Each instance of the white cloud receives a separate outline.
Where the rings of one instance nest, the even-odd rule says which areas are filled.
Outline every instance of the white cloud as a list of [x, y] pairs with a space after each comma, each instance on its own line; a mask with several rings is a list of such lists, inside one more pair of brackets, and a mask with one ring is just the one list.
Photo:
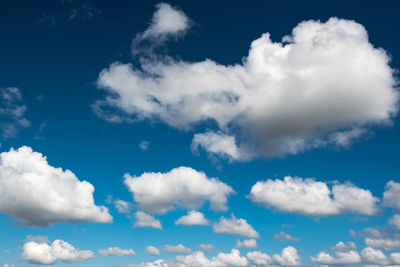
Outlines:
[[19, 128], [25, 128], [30, 126], [30, 122], [25, 118], [25, 114], [27, 109], [26, 105], [23, 104], [22, 99], [22, 95], [19, 89], [15, 87], [8, 87], [4, 88], [0, 88], [0, 130], [3, 138], [10, 138], [15, 137], [18, 132]]
[[296, 242], [299, 241], [299, 238], [295, 238], [291, 236], [292, 235], [286, 233], [283, 231], [279, 232], [281, 233], [276, 234], [275, 233], [273, 237], [276, 241], [277, 240], [281, 242], [288, 241], [292, 241]]
[[94, 253], [89, 250], [78, 250], [68, 243], [62, 240], [55, 240], [50, 246], [46, 243], [31, 241], [24, 244], [22, 249], [23, 251], [22, 255], [22, 259], [30, 263], [37, 264], [49, 265], [54, 263], [58, 260], [61, 260], [65, 262], [83, 261], [94, 257]]
[[8, 152], [4, 152], [0, 154], [0, 211], [21, 220], [27, 225], [46, 226], [53, 223], [62, 222], [76, 223], [81, 222], [99, 222], [104, 223], [111, 222], [112, 218], [105, 206], [96, 206], [94, 202], [93, 195], [94, 189], [93, 185], [86, 181], [81, 181], [69, 170], [64, 170], [50, 166], [47, 161], [46, 157], [39, 153], [34, 151], [29, 147], [24, 146], [16, 150], [12, 149]]
[[187, 254], [192, 253], [192, 251], [191, 249], [186, 247], [181, 244], [180, 244], [176, 246], [168, 245], [164, 245], [163, 250], [167, 252], [174, 253]]
[[400, 210], [400, 183], [397, 183], [393, 181], [389, 181], [386, 185], [383, 200], [383, 204], [384, 206], [388, 206], [398, 210]]
[[147, 151], [149, 147], [150, 143], [150, 142], [144, 140], [139, 143], [139, 148], [143, 151]]
[[[345, 212], [352, 212], [360, 214], [371, 215], [376, 214], [378, 210], [376, 204], [379, 200], [371, 194], [369, 190], [362, 189], [350, 184], [337, 184], [333, 186], [331, 191], [326, 183], [316, 181], [310, 178], [302, 178], [286, 176], [283, 181], [278, 179], [274, 180], [269, 179], [265, 181], [259, 181], [253, 186], [250, 193], [250, 197], [253, 202], [285, 212], [293, 212], [306, 215], [314, 215], [318, 216], [339, 214]], [[333, 199], [331, 196], [333, 193]]]
[[321, 264], [332, 265], [348, 265], [361, 264], [362, 262], [361, 255], [360, 257], [359, 253], [353, 250], [349, 250], [351, 251], [340, 252], [336, 252], [337, 258], [335, 258], [329, 254], [325, 252], [320, 252], [317, 256], [316, 258], [311, 257], [309, 261], [314, 262]]
[[160, 253], [159, 249], [153, 246], [147, 246], [145, 250], [148, 254], [155, 256], [161, 255], [160, 254]]
[[236, 249], [232, 249], [230, 253], [218, 253], [218, 255], [214, 258], [228, 265], [229, 266], [248, 266], [249, 263], [246, 257], [242, 256], [240, 256], [240, 251]]
[[259, 238], [259, 234], [253, 228], [245, 219], [237, 219], [232, 213], [232, 218], [230, 219], [224, 218], [226, 217], [221, 217], [219, 221], [213, 224], [213, 229], [215, 233], [227, 234], [234, 235], [238, 235], [253, 238]]
[[99, 254], [102, 256], [128, 256], [130, 255], [133, 256], [137, 254], [131, 249], [124, 249], [117, 247], [110, 247], [106, 249], [103, 249], [99, 250]]
[[214, 250], [214, 246], [210, 244], [201, 244], [197, 246], [199, 247], [198, 248], [204, 251], [208, 252], [212, 252]]
[[238, 248], [257, 248], [257, 240], [255, 239], [246, 239], [242, 241], [238, 240], [237, 241], [235, 247]]
[[254, 251], [246, 254], [247, 258], [252, 262], [252, 264], [259, 266], [267, 266], [271, 265], [272, 261], [272, 258], [268, 255], [259, 251]]
[[205, 256], [203, 252], [198, 251], [186, 256], [182, 256], [182, 255], [176, 257], [176, 261], [180, 263], [181, 265], [176, 266], [178, 267], [227, 267], [227, 265], [214, 257], [211, 261]]
[[276, 254], [272, 256], [273, 261], [283, 266], [296, 266], [301, 265], [300, 258], [297, 252], [297, 249], [291, 246], [288, 246], [282, 250], [281, 254]]
[[340, 241], [334, 246], [336, 247], [331, 248], [332, 251], [337, 252], [346, 252], [354, 250], [357, 248], [354, 242], [347, 242], [346, 244], [341, 241]]
[[182, 217], [175, 221], [176, 226], [177, 225], [179, 224], [188, 225], [209, 225], [210, 223], [205, 217], [203, 213], [194, 210], [190, 210], [187, 215], [182, 216]]
[[[132, 120], [157, 119], [172, 127], [180, 129], [192, 129], [200, 123], [209, 120], [215, 121], [217, 126], [213, 131], [226, 137], [234, 136], [235, 146], [230, 142], [222, 147], [208, 139], [200, 144], [211, 153], [221, 154], [232, 159], [239, 159], [236, 148], [248, 155], [247, 159], [260, 156], [271, 157], [297, 153], [317, 147], [333, 144], [347, 147], [352, 140], [360, 137], [372, 126], [390, 122], [393, 116], [397, 111], [398, 93], [395, 87], [394, 71], [389, 65], [390, 58], [384, 50], [375, 48], [369, 41], [367, 32], [362, 25], [350, 20], [331, 18], [327, 22], [311, 21], [303, 21], [294, 28], [291, 35], [284, 37], [281, 42], [272, 42], [267, 32], [251, 43], [248, 56], [244, 58], [243, 63], [234, 65], [221, 65], [209, 59], [198, 62], [188, 62], [174, 59], [169, 56], [152, 55], [151, 59], [144, 58], [136, 69], [133, 65], [115, 62], [101, 72], [97, 84], [108, 93], [104, 100], [100, 100], [96, 103], [98, 110], [105, 108], [115, 108], [118, 114], [109, 114], [109, 117], [121, 115]], [[182, 23], [180, 27], [172, 27], [173, 30], [155, 30], [152, 32], [177, 32], [177, 29], [186, 29], [186, 24]]]
[[400, 215], [398, 214], [396, 215], [395, 215], [389, 220], [389, 224], [396, 228], [398, 230], [400, 230]]
[[365, 240], [365, 244], [370, 247], [377, 248], [383, 248], [383, 249], [388, 251], [389, 250], [399, 249], [400, 247], [400, 240], [384, 239], [380, 239], [366, 238]]
[[130, 212], [132, 208], [132, 204], [128, 202], [121, 200], [118, 199], [118, 200], [113, 201], [113, 203], [115, 207], [118, 211], [119, 213], [123, 213], [125, 214], [130, 213]]
[[380, 250], [376, 250], [370, 247], [368, 247], [362, 250], [361, 254], [364, 261], [364, 262], [372, 264], [383, 265], [390, 265], [390, 263], [388, 259], [385, 254], [381, 251]]
[[199, 172], [189, 167], [173, 168], [170, 172], [164, 173], [155, 173], [151, 172], [145, 173], [138, 177], [125, 174], [124, 178], [124, 183], [133, 194], [134, 199], [144, 211], [159, 214], [164, 214], [176, 206], [180, 206], [184, 208], [195, 208], [201, 206], [204, 201], [208, 200], [210, 204], [211, 209], [216, 210], [226, 210], [227, 196], [234, 192], [231, 187], [215, 178], [208, 178], [203, 172]]
[[158, 229], [162, 229], [162, 226], [160, 221], [154, 218], [154, 216], [148, 214], [142, 211], [139, 211], [135, 213], [136, 224], [135, 222], [134, 227], [149, 227]]

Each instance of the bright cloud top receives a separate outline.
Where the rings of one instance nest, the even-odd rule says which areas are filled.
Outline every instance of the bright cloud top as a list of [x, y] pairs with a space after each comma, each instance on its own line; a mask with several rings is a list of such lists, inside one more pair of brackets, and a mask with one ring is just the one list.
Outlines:
[[373, 196], [369, 190], [362, 189], [350, 184], [336, 184], [330, 189], [326, 183], [316, 181], [310, 178], [305, 179], [301, 178], [295, 178], [288, 176], [281, 180], [278, 179], [274, 180], [269, 179], [265, 181], [258, 181], [252, 188], [250, 194], [251, 200], [256, 203], [285, 212], [292, 212], [306, 215], [317, 216], [334, 215], [346, 212], [351, 212], [359, 214], [372, 215], [378, 213], [378, 208], [375, 204], [380, 200]]
[[252, 238], [259, 238], [259, 233], [256, 231], [254, 229], [250, 224], [248, 224], [246, 220], [241, 218], [237, 219], [232, 213], [232, 218], [230, 219], [223, 217], [221, 217], [219, 221], [213, 224], [213, 229], [215, 233], [234, 235], [237, 235]]
[[194, 210], [190, 210], [187, 215], [182, 216], [182, 217], [175, 221], [175, 224], [190, 225], [209, 225], [210, 223], [205, 217], [203, 213]]
[[[214, 153], [236, 160], [245, 160], [259, 156], [270, 157], [298, 153], [308, 149], [331, 144], [346, 146], [366, 132], [369, 126], [390, 122], [393, 114], [397, 112], [398, 93], [395, 88], [396, 82], [389, 64], [390, 58], [383, 49], [376, 48], [369, 42], [367, 32], [362, 25], [350, 20], [331, 18], [327, 22], [307, 21], [300, 23], [293, 29], [292, 34], [283, 38], [281, 42], [272, 42], [267, 32], [251, 43], [248, 55], [241, 64], [224, 66], [209, 59], [199, 62], [186, 62], [169, 57], [155, 56], [148, 60], [142, 60], [140, 68], [136, 68], [131, 64], [114, 63], [100, 73], [97, 84], [108, 93], [104, 100], [99, 100], [102, 105], [114, 108], [125, 117], [140, 119], [157, 119], [173, 127], [180, 129], [192, 129], [196, 124], [210, 120], [215, 121], [217, 125], [215, 132], [195, 137], [194, 144]], [[119, 122], [118, 115], [109, 115], [110, 120]], [[173, 27], [174, 31], [180, 27]]]
[[58, 222], [68, 222], [72, 223], [85, 222], [99, 222], [104, 223], [111, 222], [112, 218], [105, 206], [95, 206], [93, 197], [94, 187], [88, 181], [81, 181], [69, 170], [64, 171], [60, 168], [56, 168], [49, 165], [45, 156], [40, 153], [34, 151], [29, 147], [24, 146], [16, 150], [12, 149], [8, 152], [4, 152], [0, 154], [0, 211], [21, 220], [27, 225], [44, 226]]
[[55, 240], [51, 245], [41, 242], [30, 241], [24, 244], [22, 248], [23, 252], [22, 255], [22, 259], [30, 263], [37, 264], [42, 264], [47, 265], [55, 263], [57, 260], [61, 260], [65, 262], [83, 261], [94, 257], [94, 253], [89, 250], [79, 250], [74, 247], [69, 243], [62, 240]]
[[124, 249], [117, 247], [110, 247], [108, 248], [99, 250], [99, 254], [102, 256], [116, 256], [120, 257], [123, 256], [133, 256], [137, 254], [131, 249]]
[[135, 213], [135, 217], [136, 221], [134, 225], [134, 227], [149, 227], [158, 229], [162, 229], [162, 226], [160, 221], [158, 220], [153, 216], [142, 211], [139, 211]]
[[226, 210], [227, 197], [234, 192], [231, 187], [215, 178], [208, 178], [205, 173], [197, 171], [189, 167], [173, 168], [170, 172], [164, 173], [154, 173], [152, 172], [144, 173], [140, 176], [133, 176], [125, 174], [124, 179], [124, 183], [133, 194], [133, 198], [145, 212], [160, 214], [164, 214], [174, 208], [174, 206], [178, 206], [191, 209], [201, 206], [204, 201], [209, 201], [211, 209], [216, 210]]

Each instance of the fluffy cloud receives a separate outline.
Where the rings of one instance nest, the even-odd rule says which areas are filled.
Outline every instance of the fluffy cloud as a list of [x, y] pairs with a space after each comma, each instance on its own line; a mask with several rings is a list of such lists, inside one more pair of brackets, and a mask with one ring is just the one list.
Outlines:
[[210, 223], [205, 217], [203, 213], [194, 210], [190, 210], [187, 215], [182, 216], [182, 217], [175, 221], [175, 224], [192, 225], [209, 225]]
[[123, 213], [125, 214], [130, 213], [130, 212], [132, 208], [132, 204], [128, 202], [121, 200], [118, 199], [118, 200], [113, 201], [113, 205], [114, 204], [116, 209], [117, 209], [119, 213]]
[[288, 246], [282, 250], [281, 254], [276, 254], [272, 256], [273, 261], [279, 264], [279, 265], [288, 266], [296, 266], [301, 265], [300, 258], [297, 252], [297, 249], [291, 246]]
[[[390, 58], [384, 50], [376, 48], [369, 42], [367, 32], [362, 25], [350, 20], [331, 18], [326, 22], [307, 20], [297, 25], [289, 36], [285, 36], [281, 42], [272, 42], [268, 33], [253, 41], [248, 54], [241, 64], [225, 66], [208, 59], [198, 62], [188, 62], [174, 59], [169, 56], [152, 55], [150, 59], [142, 58], [140, 67], [116, 62], [101, 72], [98, 79], [98, 86], [109, 94], [94, 105], [96, 111], [115, 109], [117, 113], [111, 113], [104, 117], [114, 121], [121, 121], [121, 116], [131, 120], [156, 119], [178, 129], [192, 129], [201, 122], [210, 121], [217, 122], [213, 133], [199, 134], [193, 141], [194, 145], [235, 160], [261, 156], [270, 157], [294, 154], [310, 149], [331, 144], [346, 146], [367, 132], [369, 127], [389, 122], [397, 111], [398, 94], [393, 71], [389, 65]], [[187, 28], [187, 23], [178, 23], [171, 27], [154, 27], [160, 24], [153, 18], [152, 26], [142, 35], [163, 35], [170, 32], [175, 33]]]
[[[376, 204], [379, 200], [371, 194], [369, 190], [362, 189], [350, 184], [337, 184], [333, 186], [331, 191], [326, 183], [316, 181], [310, 178], [306, 179], [295, 177], [286, 176], [283, 181], [278, 179], [274, 180], [269, 179], [265, 181], [259, 181], [253, 186], [250, 193], [250, 197], [253, 202], [285, 212], [293, 212], [308, 215], [314, 215], [318, 216], [339, 214], [345, 212], [351, 212], [360, 214], [371, 215], [375, 214], [378, 210]], [[333, 199], [331, 196], [333, 193]]]
[[61, 260], [65, 262], [83, 261], [94, 257], [94, 253], [89, 250], [79, 250], [75, 248], [70, 244], [62, 240], [55, 240], [51, 245], [41, 242], [30, 241], [24, 244], [22, 249], [23, 251], [22, 255], [22, 259], [30, 263], [34, 264], [38, 264], [49, 265], [54, 263], [58, 260]]
[[174, 253], [187, 254], [192, 253], [192, 251], [191, 249], [186, 247], [181, 244], [180, 244], [176, 246], [168, 245], [164, 245], [163, 250], [167, 252]]
[[366, 238], [365, 240], [365, 244], [370, 247], [377, 248], [382, 248], [385, 250], [392, 250], [400, 248], [400, 240], [384, 239], [380, 239]]
[[173, 168], [170, 172], [164, 173], [144, 173], [140, 176], [133, 176], [125, 174], [124, 178], [124, 183], [133, 194], [134, 199], [144, 211], [159, 214], [164, 214], [176, 206], [180, 206], [184, 208], [193, 208], [201, 206], [204, 201], [208, 200], [212, 210], [226, 210], [227, 196], [234, 192], [231, 187], [215, 178], [208, 178], [203, 172], [199, 172], [189, 167]]
[[0, 88], [0, 131], [3, 138], [8, 138], [15, 137], [20, 127], [25, 128], [30, 126], [30, 122], [25, 118], [25, 114], [27, 107], [22, 102], [22, 95], [19, 89], [15, 87], [9, 87], [5, 88]]
[[201, 244], [197, 247], [200, 249], [207, 252], [210, 252], [214, 250], [214, 246], [210, 244]]
[[148, 254], [155, 256], [161, 255], [160, 254], [160, 253], [159, 249], [153, 246], [147, 246], [145, 250]]
[[71, 223], [86, 222], [99, 222], [104, 223], [113, 221], [109, 213], [107, 208], [95, 205], [93, 197], [94, 188], [93, 185], [86, 181], [81, 181], [69, 170], [64, 170], [50, 166], [47, 161], [46, 157], [39, 153], [34, 151], [29, 147], [24, 146], [16, 150], [12, 149], [8, 152], [4, 152], [0, 154], [0, 211], [21, 220], [27, 225], [46, 226], [53, 223], [66, 221]]
[[154, 216], [147, 214], [146, 213], [142, 211], [139, 211], [135, 213], [136, 224], [135, 222], [134, 227], [149, 227], [158, 229], [162, 229], [162, 226], [160, 221], [154, 218]]
[[228, 265], [229, 266], [247, 266], [249, 263], [246, 257], [242, 256], [240, 256], [240, 251], [236, 249], [232, 249], [230, 253], [218, 253], [218, 255], [212, 260], [218, 260]]
[[180, 267], [226, 267], [226, 264], [214, 258], [214, 259], [210, 260], [205, 256], [203, 252], [198, 251], [186, 256], [177, 256], [176, 259], [181, 265], [177, 265]]
[[232, 218], [230, 219], [224, 218], [226, 217], [221, 217], [219, 221], [213, 224], [213, 229], [215, 233], [227, 234], [234, 235], [238, 235], [253, 238], [259, 238], [259, 234], [253, 228], [245, 219], [237, 219], [232, 213]]
[[237, 241], [235, 247], [238, 248], [257, 248], [257, 240], [255, 239], [246, 239], [242, 241], [238, 240]]
[[268, 255], [259, 251], [254, 251], [246, 254], [247, 258], [252, 262], [252, 264], [260, 266], [266, 266], [271, 265], [272, 261], [272, 258]]
[[389, 181], [386, 186], [385, 189], [383, 200], [383, 205], [387, 206], [400, 210], [400, 183], [397, 183], [393, 181]]
[[130, 255], [132, 256], [137, 254], [131, 249], [124, 249], [117, 247], [110, 247], [106, 249], [99, 250], [99, 254], [102, 256], [126, 256]]
[[295, 238], [288, 234], [283, 231], [279, 232], [281, 233], [276, 234], [275, 233], [273, 237], [276, 241], [277, 240], [281, 242], [288, 241], [292, 241], [296, 242], [299, 241], [299, 238]]
[[390, 219], [389, 224], [396, 228], [398, 230], [400, 230], [400, 215], [395, 215]]

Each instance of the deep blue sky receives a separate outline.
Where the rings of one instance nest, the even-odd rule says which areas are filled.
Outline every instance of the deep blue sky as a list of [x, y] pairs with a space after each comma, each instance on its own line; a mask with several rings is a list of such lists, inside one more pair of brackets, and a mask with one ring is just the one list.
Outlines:
[[[88, 180], [95, 188], [95, 204], [107, 206], [115, 221], [111, 224], [81, 223], [77, 224], [59, 223], [44, 228], [22, 225], [6, 214], [0, 216], [0, 265], [31, 266], [20, 258], [27, 234], [47, 236], [49, 240], [62, 239], [79, 249], [97, 250], [113, 246], [133, 249], [137, 255], [122, 257], [99, 257], [82, 262], [73, 262], [70, 266], [106, 266], [153, 261], [158, 258], [169, 259], [176, 255], [162, 252], [160, 257], [149, 256], [143, 251], [148, 244], [160, 248], [166, 244], [182, 244], [194, 250], [199, 243], [214, 244], [216, 251], [229, 252], [240, 237], [214, 234], [210, 226], [174, 226], [174, 220], [185, 214], [185, 209], [177, 209], [157, 218], [163, 223], [163, 230], [148, 228], [133, 228], [134, 218], [118, 213], [114, 206], [106, 201], [108, 195], [134, 203], [132, 196], [122, 182], [124, 173], [140, 176], [144, 172], [167, 172], [176, 167], [187, 166], [206, 173], [208, 177], [217, 177], [232, 187], [237, 193], [229, 197], [228, 212], [209, 211], [207, 203], [202, 210], [210, 221], [217, 221], [221, 215], [229, 218], [232, 212], [236, 217], [246, 219], [261, 235], [257, 249], [270, 255], [278, 253], [289, 244], [296, 247], [304, 264], [309, 264], [309, 257], [317, 255], [319, 251], [328, 249], [340, 241], [354, 241], [360, 251], [365, 247], [363, 237], [352, 238], [348, 230], [362, 231], [366, 227], [384, 226], [394, 213], [393, 209], [385, 207], [375, 216], [354, 215], [350, 213], [324, 217], [301, 215], [281, 212], [253, 204], [248, 197], [251, 187], [258, 181], [269, 179], [281, 179], [285, 176], [311, 177], [323, 182], [336, 181], [342, 183], [349, 181], [382, 200], [385, 185], [389, 180], [400, 181], [400, 119], [394, 115], [392, 126], [373, 126], [369, 134], [358, 139], [348, 148], [329, 146], [271, 159], [260, 158], [245, 162], [213, 161], [203, 150], [197, 155], [190, 150], [193, 134], [204, 130], [208, 126], [200, 125], [188, 131], [175, 129], [162, 122], [145, 120], [133, 123], [114, 124], [101, 119], [93, 112], [91, 105], [106, 94], [96, 86], [99, 73], [113, 62], [131, 63], [136, 67], [139, 61], [131, 55], [131, 43], [133, 38], [148, 27], [158, 1], [55, 1], [5, 1], [0, 1], [0, 88], [18, 87], [27, 108], [25, 117], [32, 124], [27, 128], [21, 128], [15, 136], [1, 139], [1, 153], [25, 145], [46, 156], [50, 165], [70, 170], [81, 180]], [[370, 43], [387, 51], [391, 57], [390, 67], [400, 69], [399, 3], [393, 1], [168, 1], [172, 6], [181, 9], [194, 24], [178, 42], [170, 40], [165, 45], [169, 55], [190, 62], [203, 61], [206, 57], [224, 65], [240, 63], [248, 54], [250, 43], [268, 31], [273, 41], [279, 42], [283, 36], [288, 35], [297, 24], [305, 20], [320, 20], [324, 22], [331, 17], [353, 20], [363, 25], [368, 32]], [[272, 237], [282, 230], [301, 239], [297, 242], [279, 242]], [[71, 10], [85, 8], [75, 18], [68, 19]], [[144, 140], [149, 142], [148, 150], [142, 151], [138, 144]], [[86, 9], [94, 13], [87, 18]], [[281, 224], [289, 224], [292, 228], [284, 228]], [[251, 250], [241, 249], [242, 255]], [[138, 209], [137, 204], [131, 214]], [[65, 264], [59, 261], [54, 265]]]

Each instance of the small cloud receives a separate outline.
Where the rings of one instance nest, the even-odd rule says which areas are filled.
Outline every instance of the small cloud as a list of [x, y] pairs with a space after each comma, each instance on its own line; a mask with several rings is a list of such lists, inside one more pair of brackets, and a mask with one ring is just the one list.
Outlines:
[[108, 248], [99, 250], [99, 254], [102, 256], [119, 256], [117, 257], [126, 256], [133, 256], [137, 254], [131, 249], [122, 249], [118, 247], [110, 247]]
[[299, 238], [292, 237], [292, 236], [288, 234], [283, 231], [279, 232], [281, 233], [276, 234], [275, 233], [273, 237], [276, 241], [277, 240], [281, 242], [287, 241], [291, 241], [296, 242], [300, 240]]
[[192, 251], [191, 249], [186, 247], [181, 244], [180, 244], [176, 246], [168, 245], [164, 245], [163, 250], [166, 252], [182, 254], [187, 254], [192, 253]]
[[236, 245], [234, 246], [237, 248], [257, 248], [257, 240], [255, 239], [246, 239], [242, 241], [238, 240], [237, 241]]
[[183, 216], [177, 220], [175, 222], [176, 225], [182, 224], [183, 225], [209, 225], [210, 223], [205, 217], [203, 213], [194, 210], [190, 210], [187, 215]]
[[211, 252], [214, 251], [214, 246], [210, 244], [202, 244], [198, 245], [198, 247], [199, 249], [207, 252]]
[[149, 147], [150, 143], [150, 142], [144, 140], [139, 143], [139, 148], [143, 151], [147, 151]]
[[155, 256], [159, 256], [160, 254], [160, 253], [159, 249], [153, 246], [147, 246], [145, 250], [148, 254]]
[[135, 213], [136, 222], [134, 225], [134, 227], [149, 227], [158, 229], [162, 229], [162, 226], [159, 220], [155, 219], [154, 216], [148, 214], [142, 211], [139, 211]]

